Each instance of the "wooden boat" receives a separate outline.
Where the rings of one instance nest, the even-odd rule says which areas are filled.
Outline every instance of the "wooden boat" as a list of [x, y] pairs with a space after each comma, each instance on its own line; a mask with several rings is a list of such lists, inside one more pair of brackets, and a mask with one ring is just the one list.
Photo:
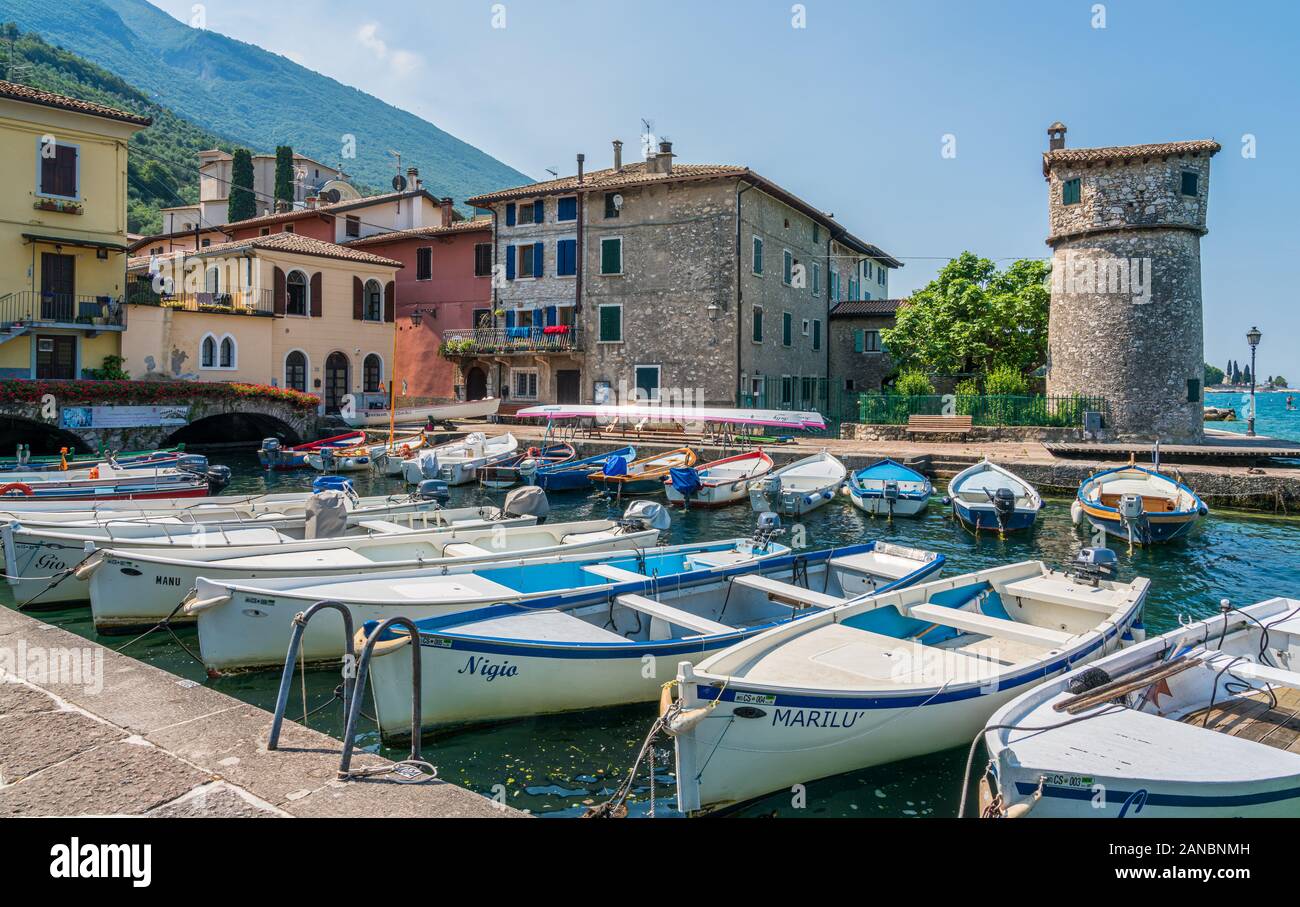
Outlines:
[[1071, 508], [1072, 516], [1076, 524], [1086, 518], [1093, 527], [1133, 544], [1146, 545], [1165, 542], [1186, 536], [1200, 519], [1208, 513], [1208, 508], [1189, 487], [1157, 471], [1134, 465], [1097, 472], [1081, 484]]
[[[0, 541], [3, 545], [6, 579], [17, 602], [29, 601], [39, 594], [42, 605], [87, 599], [86, 573], [77, 569], [98, 548], [183, 552], [251, 547], [264, 553], [288, 549], [280, 547], [302, 542], [321, 542], [309, 533], [305, 515], [291, 516], [265, 516], [255, 521], [196, 523], [168, 518], [109, 522], [92, 526], [67, 526], [39, 527], [16, 522], [0, 526]], [[436, 502], [410, 498], [364, 509], [354, 507], [345, 514], [343, 532], [329, 538], [366, 538], [373, 534], [387, 535], [452, 526], [468, 527], [501, 522], [503, 513], [496, 507], [441, 508]]]
[[680, 448], [629, 462], [619, 463], [619, 458], [610, 458], [602, 468], [591, 475], [591, 483], [607, 493], [616, 495], [653, 494], [662, 490], [664, 479], [672, 468], [693, 466], [697, 461], [697, 454], [689, 448]]
[[493, 522], [397, 533], [371, 532], [365, 535], [282, 544], [271, 550], [253, 547], [177, 551], [106, 547], [80, 571], [89, 578], [87, 589], [96, 629], [102, 632], [154, 625], [172, 612], [201, 576], [214, 581], [236, 581], [283, 577], [359, 576], [374, 572], [421, 568], [430, 570], [516, 558], [651, 548], [658, 543], [659, 530], [642, 523], [609, 519], [547, 524]]
[[479, 432], [474, 432], [460, 440], [418, 452], [416, 456], [404, 462], [402, 475], [408, 484], [417, 484], [425, 479], [436, 478], [445, 481], [450, 485], [463, 485], [474, 481], [480, 468], [503, 461], [514, 455], [519, 445], [513, 434], [509, 433], [489, 438]]
[[1032, 527], [1043, 504], [1041, 496], [1031, 484], [986, 459], [957, 474], [949, 484], [947, 499], [956, 518], [971, 530], [990, 529], [1001, 533], [1023, 530]]
[[154, 468], [177, 465], [182, 462], [206, 465], [206, 457], [195, 454], [185, 454], [184, 445], [174, 447], [147, 451], [109, 452], [85, 455], [71, 454], [64, 447], [64, 453], [56, 455], [29, 457], [24, 460], [17, 457], [0, 458], [0, 478], [4, 474], [18, 471], [39, 472], [51, 472], [92, 468], [106, 462], [114, 464], [120, 468]]
[[425, 434], [421, 433], [372, 443], [364, 443], [351, 447], [323, 447], [308, 453], [306, 458], [309, 465], [318, 471], [330, 473], [368, 471], [379, 457], [390, 455], [405, 456], [424, 447], [426, 443]]
[[766, 476], [750, 483], [748, 490], [752, 508], [757, 512], [770, 511], [785, 515], [802, 515], [828, 503], [845, 481], [847, 470], [841, 462], [825, 450], [815, 455], [798, 460], [777, 469]]
[[290, 447], [283, 447], [278, 438], [265, 438], [258, 452], [259, 460], [264, 468], [282, 471], [310, 468], [307, 458], [309, 454], [320, 451], [325, 448], [344, 449], [355, 447], [365, 442], [366, 436], [364, 432], [349, 432], [327, 438]]
[[1150, 581], [1139, 578], [1130, 583], [1081, 579], [1032, 561], [988, 569], [870, 597], [779, 626], [679, 671], [677, 696], [667, 711], [667, 729], [674, 735], [679, 809], [689, 814], [713, 810], [817, 779], [968, 744], [996, 709], [1045, 678], [1114, 649], [1141, 612]]
[[991, 767], [980, 785], [982, 813], [992, 817], [1169, 818], [1290, 817], [1300, 816], [1300, 741], [1295, 718], [1300, 702], [1300, 600], [1275, 598], [1240, 609], [1233, 609], [1133, 645], [1082, 668], [1049, 680], [1012, 701], [991, 716], [983, 736]]
[[[770, 542], [760, 549], [746, 538], [725, 541], [643, 549], [633, 552], [608, 552], [500, 560], [488, 566], [457, 566], [438, 571], [420, 570], [382, 572], [354, 578], [294, 578], [215, 582], [202, 577], [184, 611], [197, 617], [201, 657], [208, 668], [222, 670], [272, 667], [283, 664], [293, 615], [323, 598], [339, 601], [352, 611], [355, 626], [397, 615], [418, 619], [496, 605], [526, 604], [529, 608], [607, 602], [614, 596], [704, 580], [726, 568], [789, 553], [789, 548]], [[340, 659], [344, 651], [341, 616], [320, 614], [309, 624], [302, 641], [306, 661]]]
[[54, 501], [96, 501], [208, 496], [214, 484], [208, 474], [174, 467], [142, 468], [120, 468], [106, 462], [92, 467], [63, 471], [11, 471], [0, 476], [0, 497], [28, 499], [35, 502]]
[[698, 468], [688, 466], [670, 470], [669, 475], [663, 480], [668, 501], [673, 505], [710, 508], [719, 507], [747, 499], [749, 482], [767, 475], [774, 467], [771, 457], [762, 451], [758, 450], [710, 462]]
[[558, 466], [572, 461], [577, 454], [572, 444], [561, 442], [538, 447], [530, 447], [524, 452], [478, 469], [478, 480], [482, 486], [494, 489], [506, 489], [518, 484], [531, 484], [540, 469], [547, 466]]
[[[942, 556], [877, 542], [837, 549], [799, 553], [741, 565], [704, 583], [647, 594], [621, 593], [608, 602], [559, 608], [496, 606], [420, 621], [422, 723], [430, 728], [654, 701], [682, 661], [695, 662], [768, 629], [844, 603], [860, 595], [910, 586], [941, 569]], [[372, 661], [370, 675], [378, 723], [385, 736], [409, 733], [411, 717], [410, 652], [391, 647]], [[798, 585], [789, 581], [796, 557], [801, 562]], [[491, 684], [485, 681], [498, 665], [503, 670]]]
[[378, 428], [387, 427], [391, 424], [406, 426], [415, 424], [444, 423], [459, 420], [484, 418], [496, 414], [500, 405], [500, 399], [490, 398], [477, 400], [399, 409], [392, 414], [387, 410], [363, 410], [342, 417], [345, 423], [352, 427]]
[[917, 516], [927, 509], [933, 490], [931, 482], [922, 474], [891, 459], [883, 459], [849, 476], [846, 487], [851, 501], [856, 507], [874, 515], [879, 514], [890, 516]]
[[591, 475], [599, 470], [613, 457], [621, 457], [626, 462], [635, 461], [637, 454], [635, 447], [627, 446], [611, 452], [549, 466], [542, 466], [534, 477], [534, 483], [548, 492], [561, 491], [586, 490], [591, 488]]

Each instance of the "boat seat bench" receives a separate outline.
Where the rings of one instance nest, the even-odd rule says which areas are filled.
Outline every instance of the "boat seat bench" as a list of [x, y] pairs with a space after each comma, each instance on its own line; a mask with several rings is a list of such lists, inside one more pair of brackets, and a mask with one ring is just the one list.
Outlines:
[[616, 596], [615, 602], [625, 607], [702, 634], [716, 635], [736, 632], [736, 628], [672, 607], [642, 596], [631, 594]]
[[1039, 576], [1004, 584], [998, 583], [993, 586], [1000, 596], [1022, 598], [1109, 615], [1113, 615], [1117, 609], [1127, 601], [1124, 593], [1109, 589], [1075, 583], [1057, 576]]
[[582, 570], [600, 578], [616, 582], [643, 581], [649, 579], [645, 575], [606, 564], [583, 565]]
[[463, 542], [453, 542], [445, 545], [443, 551], [443, 555], [449, 557], [463, 557], [492, 556], [493, 552], [471, 543]]
[[845, 600], [838, 597], [821, 593], [759, 575], [746, 575], [733, 578], [735, 584], [765, 592], [772, 599], [782, 603], [794, 605], [804, 605], [826, 609], [837, 607], [844, 604]]
[[908, 612], [911, 617], [960, 630], [1035, 644], [1046, 644], [1056, 648], [1075, 638], [1072, 634], [939, 605], [923, 604], [911, 607]]
[[376, 519], [359, 521], [357, 525], [369, 531], [390, 534], [408, 533], [413, 530], [409, 527], [393, 521], [387, 520]]

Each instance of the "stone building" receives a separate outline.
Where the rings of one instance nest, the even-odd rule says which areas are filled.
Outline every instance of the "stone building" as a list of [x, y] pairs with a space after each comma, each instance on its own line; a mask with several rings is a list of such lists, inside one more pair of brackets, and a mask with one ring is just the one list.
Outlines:
[[830, 376], [835, 387], [846, 394], [881, 391], [883, 382], [893, 374], [895, 366], [881, 338], [881, 331], [894, 326], [898, 309], [905, 299], [869, 299], [840, 302], [829, 313]]
[[1200, 275], [1200, 237], [1205, 235], [1210, 159], [1221, 147], [1211, 140], [1085, 149], [1065, 148], [1066, 127], [1058, 122], [1049, 128], [1049, 150], [1043, 154], [1043, 173], [1049, 187], [1049, 244], [1053, 250], [1047, 389], [1049, 394], [1101, 396], [1108, 402], [1107, 434], [1119, 439], [1195, 442], [1203, 439], [1203, 320]]
[[486, 373], [489, 393], [500, 392], [508, 403], [559, 402], [612, 402], [631, 397], [729, 407], [742, 398], [766, 405], [813, 404], [814, 391], [824, 390], [828, 372], [827, 313], [831, 304], [863, 290], [869, 264], [873, 292], [887, 292], [888, 270], [902, 265], [882, 250], [851, 235], [830, 216], [743, 166], [676, 163], [671, 144], [663, 141], [646, 161], [623, 164], [621, 142], [615, 142], [612, 167], [587, 173], [580, 155], [577, 175], [470, 198], [467, 202], [492, 213], [494, 224], [494, 326], [466, 337], [453, 353], [465, 374]]

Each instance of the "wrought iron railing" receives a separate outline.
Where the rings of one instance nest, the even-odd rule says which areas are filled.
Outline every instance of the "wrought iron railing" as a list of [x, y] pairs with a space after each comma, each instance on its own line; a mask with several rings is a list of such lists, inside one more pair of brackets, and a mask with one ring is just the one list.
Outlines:
[[86, 295], [48, 291], [21, 290], [0, 295], [0, 324], [9, 327], [21, 324], [59, 324], [82, 325], [90, 329], [125, 325], [125, 314], [120, 298], [107, 295]]
[[567, 353], [581, 350], [583, 337], [581, 329], [571, 326], [555, 326], [548, 328], [538, 327], [455, 329], [444, 331], [440, 353], [446, 357], [498, 354], [524, 354]]
[[243, 289], [222, 293], [159, 293], [151, 285], [136, 283], [129, 288], [127, 298], [128, 304], [157, 306], [176, 310], [203, 313], [272, 316], [274, 312], [272, 292], [268, 289], [255, 290]]

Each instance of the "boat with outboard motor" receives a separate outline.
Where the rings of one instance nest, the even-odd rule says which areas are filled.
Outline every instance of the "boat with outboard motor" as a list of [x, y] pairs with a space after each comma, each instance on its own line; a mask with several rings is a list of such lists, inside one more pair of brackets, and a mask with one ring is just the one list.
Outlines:
[[989, 753], [988, 769], [980, 785], [981, 814], [990, 817], [1083, 818], [1193, 818], [1294, 817], [1300, 814], [1300, 719], [1300, 599], [1273, 598], [1239, 609], [1224, 600], [1219, 613], [1127, 648], [1047, 682], [1014, 699], [992, 715], [981, 737]]
[[850, 475], [846, 483], [846, 489], [853, 505], [872, 515], [901, 516], [918, 516], [927, 509], [933, 490], [930, 480], [919, 472], [891, 459], [883, 459]]
[[816, 454], [785, 465], [748, 484], [748, 492], [752, 508], [756, 512], [772, 511], [784, 515], [798, 516], [816, 509], [831, 501], [845, 481], [847, 471], [843, 463], [826, 451]]
[[1031, 561], [992, 568], [871, 596], [770, 629], [698, 663], [683, 662], [678, 671], [676, 696], [665, 702], [662, 722], [674, 739], [679, 808], [688, 815], [718, 809], [816, 779], [968, 744], [996, 709], [1026, 689], [1067, 668], [1093, 660], [1117, 648], [1139, 620], [1150, 582], [1142, 577], [1126, 583], [1098, 577], [1081, 562], [1069, 572], [1053, 571], [1040, 562]]
[[698, 467], [685, 466], [671, 469], [663, 481], [667, 498], [671, 505], [711, 508], [722, 506], [747, 499], [749, 482], [767, 475], [775, 467], [772, 458], [760, 449], [717, 460]]
[[683, 447], [628, 462], [621, 457], [611, 456], [599, 470], [591, 474], [590, 480], [597, 489], [614, 496], [657, 493], [663, 490], [663, 482], [672, 468], [691, 467], [697, 462], [697, 454], [689, 448]]
[[426, 447], [427, 441], [424, 432], [377, 442], [365, 442], [352, 447], [323, 446], [306, 454], [306, 461], [310, 467], [325, 473], [369, 471], [378, 458], [392, 456], [400, 457], [404, 459]]
[[96, 454], [74, 454], [65, 447], [57, 455], [31, 456], [22, 455], [15, 457], [0, 458], [0, 478], [9, 473], [21, 471], [38, 472], [60, 472], [70, 470], [89, 469], [107, 462], [124, 469], [137, 468], [154, 468], [177, 465], [183, 461], [189, 464], [201, 464], [206, 469], [207, 459], [202, 455], [186, 453], [183, 445], [155, 450], [122, 452], [106, 451]]
[[477, 400], [455, 402], [397, 409], [391, 412], [386, 409], [373, 409], [359, 410], [342, 414], [343, 421], [350, 426], [358, 428], [370, 428], [387, 427], [391, 424], [400, 425], [447, 423], [457, 420], [478, 419], [486, 418], [496, 414], [501, 402], [498, 398], [487, 397]]
[[945, 503], [949, 503], [957, 520], [972, 530], [991, 529], [1003, 533], [1028, 529], [1033, 526], [1043, 505], [1042, 498], [1033, 485], [1004, 468], [986, 459], [958, 473], [950, 482]]
[[617, 450], [549, 466], [543, 466], [538, 470], [533, 479], [534, 483], [548, 492], [561, 491], [588, 490], [592, 487], [591, 475], [600, 471], [610, 462], [610, 458], [618, 457], [629, 463], [637, 459], [636, 447], [627, 446]]
[[573, 445], [566, 442], [559, 442], [529, 447], [524, 453], [519, 453], [498, 462], [480, 467], [477, 472], [478, 481], [483, 487], [498, 490], [512, 487], [519, 484], [531, 484], [539, 471], [548, 466], [561, 466], [573, 460], [576, 455]]
[[10, 471], [0, 475], [0, 498], [17, 498], [40, 502], [59, 501], [141, 500], [178, 497], [204, 497], [225, 487], [230, 479], [229, 467], [209, 465], [205, 457], [186, 455], [168, 465], [150, 464], [126, 468], [111, 462], [103, 462], [87, 468], [47, 471]]
[[[519, 604], [503, 604], [419, 621], [423, 726], [431, 727], [466, 724], [653, 701], [683, 660], [695, 662], [771, 628], [850, 601], [858, 596], [907, 587], [940, 570], [944, 559], [941, 555], [878, 542], [842, 548], [795, 553], [733, 567], [702, 583], [620, 595], [594, 603], [549, 607], [544, 599]], [[411, 658], [401, 645], [410, 635], [399, 629], [379, 641], [369, 673], [379, 728], [386, 737], [410, 732]], [[767, 531], [779, 526], [776, 516], [768, 513]], [[356, 649], [362, 651], [366, 629], [360, 629]]]
[[259, 460], [264, 468], [280, 471], [286, 471], [311, 468], [307, 459], [310, 454], [328, 448], [339, 450], [352, 448], [364, 443], [366, 439], [365, 432], [355, 431], [285, 448], [279, 438], [270, 437], [263, 440], [258, 452]]
[[1095, 473], [1081, 484], [1070, 513], [1076, 525], [1086, 519], [1093, 527], [1131, 544], [1147, 545], [1171, 541], [1188, 535], [1200, 519], [1208, 514], [1208, 508], [1190, 487], [1156, 470], [1132, 464]]
[[514, 455], [519, 447], [517, 439], [510, 433], [489, 438], [480, 432], [474, 432], [459, 440], [417, 452], [415, 456], [403, 462], [402, 474], [407, 484], [416, 484], [427, 479], [439, 479], [454, 487], [475, 481], [479, 469], [505, 460]]

